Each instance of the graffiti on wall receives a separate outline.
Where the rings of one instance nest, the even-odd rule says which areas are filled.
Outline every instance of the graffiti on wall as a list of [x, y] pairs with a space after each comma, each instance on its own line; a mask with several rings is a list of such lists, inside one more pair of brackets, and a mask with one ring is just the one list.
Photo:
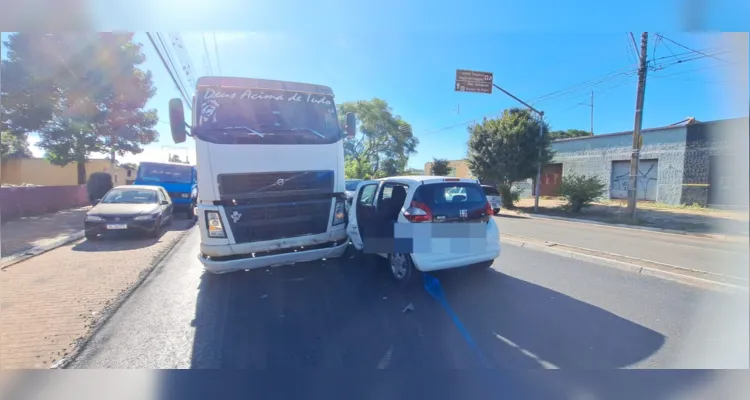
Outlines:
[[[640, 160], [639, 165], [637, 179], [637, 198], [641, 200], [646, 200], [655, 201], [656, 199], [658, 180], [658, 164], [657, 160]], [[610, 197], [616, 199], [624, 199], [628, 197], [628, 192], [630, 188], [630, 161], [614, 161], [612, 164], [612, 172], [610, 190]]]

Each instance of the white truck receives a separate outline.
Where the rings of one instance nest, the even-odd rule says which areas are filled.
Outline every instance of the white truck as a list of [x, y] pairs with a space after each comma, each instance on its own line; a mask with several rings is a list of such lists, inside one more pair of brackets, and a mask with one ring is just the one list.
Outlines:
[[344, 128], [339, 123], [332, 90], [327, 86], [281, 81], [228, 77], [200, 77], [197, 82], [192, 107], [192, 125], [186, 125], [182, 100], [172, 99], [169, 105], [171, 131], [175, 143], [184, 142], [189, 135], [195, 140], [198, 176], [198, 202], [196, 211], [201, 235], [199, 260], [210, 273], [221, 273], [340, 257], [348, 246], [343, 140], [355, 134], [356, 116], [347, 112]]

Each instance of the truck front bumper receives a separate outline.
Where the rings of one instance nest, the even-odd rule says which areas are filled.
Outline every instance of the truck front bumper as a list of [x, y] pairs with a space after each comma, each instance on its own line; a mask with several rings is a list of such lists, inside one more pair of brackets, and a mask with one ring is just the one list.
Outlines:
[[347, 248], [349, 240], [345, 230], [338, 230], [321, 234], [268, 242], [263, 244], [253, 243], [213, 246], [202, 243], [198, 258], [208, 272], [218, 274], [268, 267], [273, 267], [317, 260], [341, 257]]

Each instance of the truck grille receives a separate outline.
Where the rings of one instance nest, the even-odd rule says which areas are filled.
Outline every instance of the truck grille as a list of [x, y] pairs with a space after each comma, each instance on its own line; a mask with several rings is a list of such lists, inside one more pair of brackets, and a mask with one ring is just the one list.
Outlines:
[[295, 237], [318, 234], [326, 232], [329, 222], [331, 206], [331, 198], [271, 204], [255, 204], [247, 205], [225, 206], [226, 215], [233, 215], [235, 211], [240, 214], [240, 218], [235, 222], [232, 218], [228, 218], [228, 223], [237, 243], [245, 243]]
[[218, 175], [219, 193], [223, 200], [259, 197], [282, 193], [313, 194], [332, 193], [334, 184], [334, 172], [330, 171], [308, 171], [286, 172], [227, 174]]

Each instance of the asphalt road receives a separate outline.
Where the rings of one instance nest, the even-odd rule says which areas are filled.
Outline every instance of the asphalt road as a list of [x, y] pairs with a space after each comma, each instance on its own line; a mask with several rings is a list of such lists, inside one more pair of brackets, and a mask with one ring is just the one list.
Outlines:
[[749, 274], [748, 263], [748, 243], [737, 243], [715, 239], [675, 234], [602, 226], [598, 225], [510, 215], [500, 215], [497, 219], [502, 234], [512, 234], [622, 255], [688, 268], [748, 279]]
[[[217, 276], [204, 273], [196, 258], [199, 234], [194, 228], [176, 248], [172, 256], [153, 273], [92, 340], [71, 368], [133, 368], [262, 369], [303, 368], [324, 371], [330, 368], [350, 368], [404, 370], [474, 368], [532, 369], [693, 368], [748, 368], [748, 297], [726, 294], [507, 245], [492, 270], [436, 274], [444, 293], [445, 305], [431, 296], [422, 286], [404, 290], [392, 284], [383, 265], [365, 265], [337, 260]], [[402, 312], [411, 303], [413, 311]]]

